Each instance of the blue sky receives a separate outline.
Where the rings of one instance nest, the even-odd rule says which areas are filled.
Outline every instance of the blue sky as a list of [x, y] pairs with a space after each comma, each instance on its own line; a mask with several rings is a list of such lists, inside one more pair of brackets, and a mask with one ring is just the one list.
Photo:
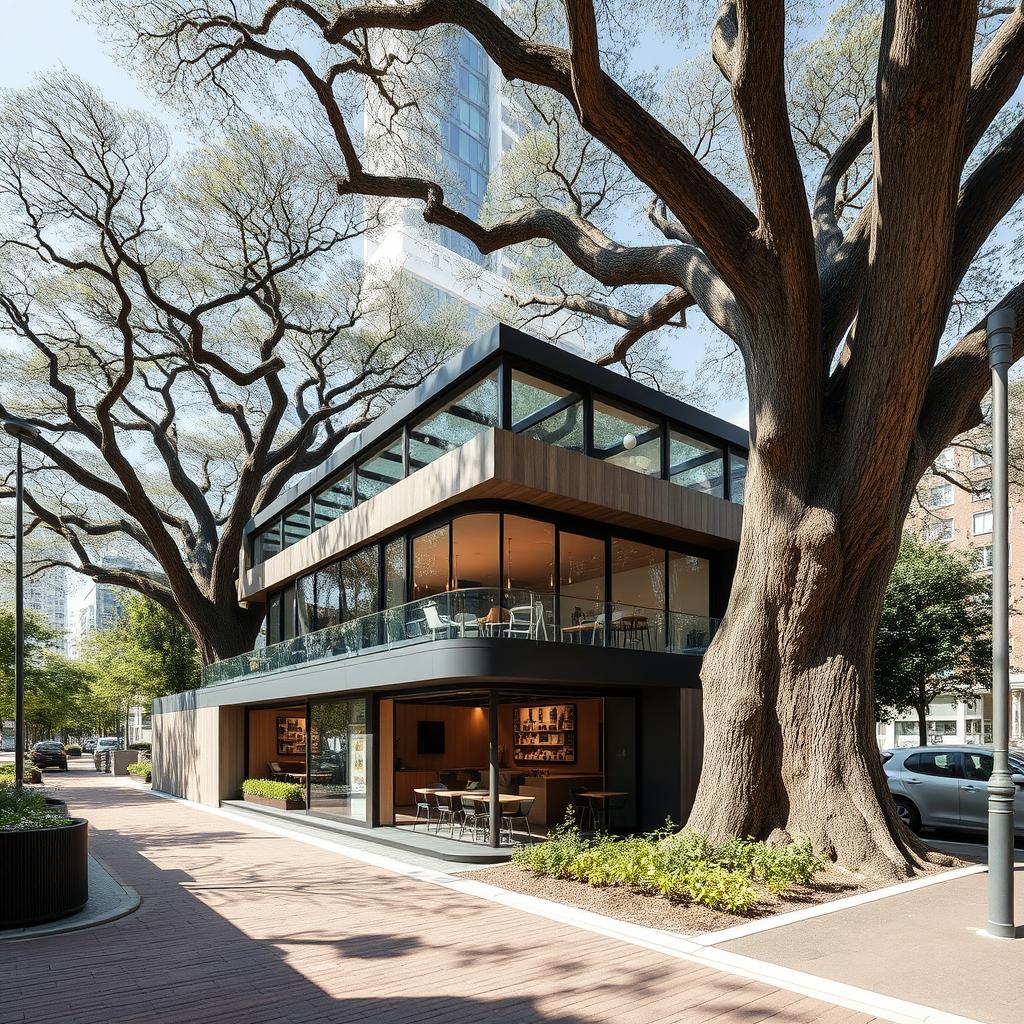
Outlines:
[[[61, 65], [100, 89], [109, 99], [122, 104], [146, 110], [168, 120], [171, 116], [109, 54], [95, 26], [76, 17], [74, 0], [0, 0], [0, 88], [21, 88], [31, 85], [35, 77]], [[682, 370], [694, 369], [703, 355], [705, 340], [701, 333], [687, 329], [667, 336], [674, 363]], [[746, 401], [730, 398], [715, 400], [711, 397], [704, 404], [711, 411], [745, 427], [747, 416]]]

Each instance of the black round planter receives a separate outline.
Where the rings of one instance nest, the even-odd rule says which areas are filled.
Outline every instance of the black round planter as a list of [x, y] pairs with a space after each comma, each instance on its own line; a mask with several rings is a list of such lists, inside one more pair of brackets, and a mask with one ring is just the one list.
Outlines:
[[68, 826], [12, 832], [0, 832], [0, 929], [20, 927], [46, 922], [71, 914], [82, 908], [88, 899], [88, 824], [85, 819], [71, 818]]

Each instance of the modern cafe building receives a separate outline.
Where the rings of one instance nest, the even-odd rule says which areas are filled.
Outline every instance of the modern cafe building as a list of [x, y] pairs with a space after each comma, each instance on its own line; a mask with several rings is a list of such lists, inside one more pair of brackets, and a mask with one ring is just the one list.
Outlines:
[[[747, 432], [621, 375], [501, 325], [453, 359], [250, 521], [238, 575], [238, 600], [266, 608], [266, 646], [205, 668], [202, 688], [154, 702], [154, 788], [211, 805], [238, 798], [244, 778], [287, 777], [305, 786], [305, 809], [293, 814], [371, 828], [412, 828], [421, 789], [442, 785], [530, 797], [529, 818], [536, 832], [558, 823], [580, 792], [614, 794], [597, 801], [610, 827], [646, 829], [686, 817], [696, 784], [701, 752], [700, 660], [726, 607], [740, 534], [747, 451]], [[497, 800], [486, 837], [499, 843]]]

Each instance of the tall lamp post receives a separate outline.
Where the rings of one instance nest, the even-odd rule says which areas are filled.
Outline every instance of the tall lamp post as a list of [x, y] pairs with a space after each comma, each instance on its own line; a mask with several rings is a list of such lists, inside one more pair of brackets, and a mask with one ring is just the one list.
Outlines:
[[16, 470], [15, 553], [15, 787], [19, 793], [22, 787], [24, 768], [25, 725], [24, 718], [24, 615], [23, 570], [23, 480], [22, 440], [40, 435], [38, 429], [25, 421], [15, 418], [0, 419], [0, 427], [17, 441]]
[[1015, 310], [1004, 308], [993, 312], [987, 319], [987, 343], [992, 379], [992, 504], [993, 508], [992, 583], [992, 669], [993, 771], [988, 783], [988, 935], [1005, 938], [1015, 938], [1013, 885], [1014, 851], [1014, 801], [1016, 790], [1009, 768], [1009, 647], [1008, 626], [1009, 604], [1008, 566], [1008, 421], [1007, 376], [1011, 358], [1015, 319]]

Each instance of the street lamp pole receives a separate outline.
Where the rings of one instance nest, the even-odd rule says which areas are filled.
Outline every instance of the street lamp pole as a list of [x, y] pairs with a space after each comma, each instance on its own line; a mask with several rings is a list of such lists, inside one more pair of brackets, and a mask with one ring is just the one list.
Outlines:
[[20, 794], [23, 783], [25, 735], [24, 706], [24, 593], [23, 570], [23, 497], [24, 493], [22, 443], [24, 437], [38, 436], [38, 429], [18, 418], [0, 419], [0, 426], [17, 441], [16, 462], [15, 554], [15, 788]]
[[1011, 358], [1015, 319], [1014, 309], [1002, 308], [990, 314], [987, 321], [987, 341], [992, 380], [992, 480], [991, 493], [993, 510], [992, 583], [992, 674], [993, 771], [988, 783], [988, 935], [1006, 938], [1015, 938], [1013, 885], [1014, 849], [1014, 801], [1016, 789], [1010, 773], [1008, 757], [1009, 739], [1009, 640], [1008, 529], [1009, 511], [1008, 488], [1008, 419], [1007, 376]]

